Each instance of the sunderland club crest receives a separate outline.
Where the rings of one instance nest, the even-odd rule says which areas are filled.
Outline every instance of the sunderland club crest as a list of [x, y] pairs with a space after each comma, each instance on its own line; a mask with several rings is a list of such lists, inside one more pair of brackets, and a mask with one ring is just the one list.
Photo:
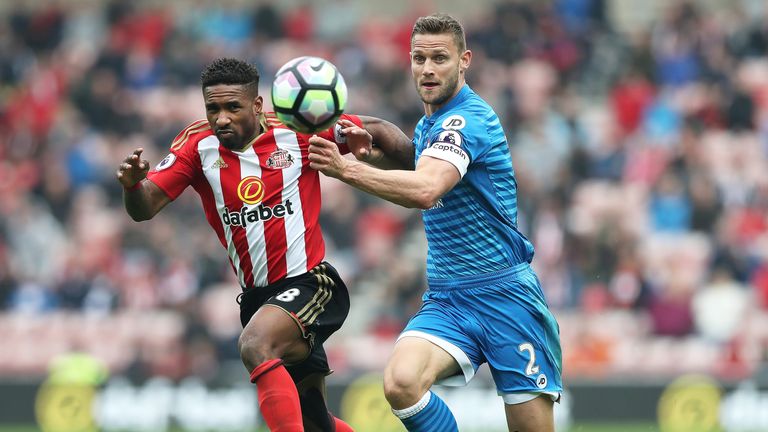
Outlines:
[[286, 150], [277, 148], [267, 159], [266, 164], [269, 168], [278, 169], [282, 169], [286, 168], [290, 166], [294, 163], [294, 157]]

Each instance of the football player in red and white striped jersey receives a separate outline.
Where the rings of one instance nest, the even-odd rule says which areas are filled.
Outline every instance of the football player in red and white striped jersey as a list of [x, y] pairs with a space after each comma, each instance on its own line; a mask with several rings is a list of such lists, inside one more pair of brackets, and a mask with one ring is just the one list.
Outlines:
[[[309, 135], [298, 134], [282, 125], [273, 114], [263, 112], [263, 99], [258, 94], [258, 71], [254, 66], [236, 59], [223, 58], [215, 61], [206, 67], [201, 77], [207, 119], [194, 122], [178, 134], [172, 143], [169, 154], [153, 168], [141, 156], [143, 149], [137, 149], [123, 161], [116, 175], [124, 190], [124, 204], [127, 212], [136, 221], [150, 219], [191, 185], [201, 198], [206, 217], [228, 255], [242, 289], [238, 299], [244, 328], [239, 340], [241, 358], [258, 390], [260, 410], [269, 428], [274, 431], [351, 431], [350, 426], [328, 413], [324, 399], [324, 378], [330, 371], [322, 343], [341, 326], [349, 311], [349, 297], [344, 283], [330, 264], [324, 261], [324, 244], [319, 225], [320, 197], [318, 172], [310, 167], [308, 157]], [[365, 128], [381, 146], [392, 142], [394, 149], [411, 142], [397, 127], [379, 119], [346, 115], [345, 119]], [[351, 152], [358, 157], [371, 154], [370, 139], [344, 135], [347, 128], [337, 125], [317, 135], [335, 142], [343, 152]]]

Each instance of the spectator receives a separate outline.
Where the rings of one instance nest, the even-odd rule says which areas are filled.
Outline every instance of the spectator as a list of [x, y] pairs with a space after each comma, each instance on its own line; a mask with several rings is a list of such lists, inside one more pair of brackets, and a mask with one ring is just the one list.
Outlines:
[[[626, 340], [635, 345], [652, 344], [660, 334], [686, 338], [691, 343], [726, 340], [742, 324], [723, 321], [728, 314], [711, 312], [711, 304], [729, 304], [736, 315], [741, 297], [758, 300], [757, 314], [768, 314], [768, 266], [765, 186], [768, 182], [765, 137], [768, 126], [768, 33], [759, 2], [736, 2], [725, 11], [709, 8], [708, 2], [674, 1], [648, 22], [616, 20], [632, 6], [601, 0], [557, 0], [548, 5], [534, 0], [497, 0], [468, 5], [467, 33], [474, 53], [470, 84], [498, 110], [509, 140], [521, 191], [520, 224], [543, 246], [533, 262], [558, 314], [576, 317], [562, 329], [565, 351], [582, 334], [591, 334], [582, 317], [589, 313], [590, 327], [599, 327], [612, 314], [624, 314], [636, 330]], [[148, 158], [159, 161], [177, 129], [201, 117], [197, 70], [222, 52], [252, 58], [268, 75], [290, 58], [310, 53], [327, 57], [340, 68], [350, 88], [350, 111], [387, 118], [409, 131], [421, 115], [404, 68], [414, 10], [370, 19], [370, 6], [344, 1], [345, 25], [328, 27], [334, 12], [306, 1], [294, 9], [273, 0], [222, 5], [203, 0], [185, 8], [139, 2], [18, 4], [0, 13], [0, 237], [0, 318], [22, 310], [34, 313], [27, 319], [43, 321], [65, 311], [76, 321], [90, 315], [109, 319], [129, 341], [109, 355], [104, 337], [85, 347], [103, 354], [114, 369], [166, 373], [175, 359], [210, 380], [216, 365], [238, 357], [230, 348], [227, 316], [209, 305], [221, 284], [230, 285], [228, 263], [218, 255], [216, 240], [200, 228], [198, 203], [183, 199], [141, 233], [116, 212], [120, 192], [112, 183], [112, 162], [135, 147], [145, 147]], [[400, 213], [339, 184], [327, 188], [321, 222], [328, 234], [327, 247], [361, 300], [355, 333], [397, 334], [426, 287], [418, 264], [425, 254], [418, 213]], [[129, 312], [174, 316], [168, 351], [141, 352], [136, 346], [151, 333], [118, 324]], [[593, 355], [581, 356], [580, 371], [595, 365], [632, 369], [632, 362], [595, 344]], [[713, 255], [669, 269], [688, 237], [702, 239], [692, 247]], [[20, 356], [0, 365], [0, 374], [42, 370]], [[55, 334], [41, 331], [34, 339], [18, 334], [9, 336], [9, 347]], [[77, 338], [62, 331], [50, 347], [67, 347]], [[758, 338], [745, 331], [739, 346], [756, 347]], [[85, 235], [82, 227], [93, 227], [98, 235]], [[710, 276], [708, 264], [719, 269]]]

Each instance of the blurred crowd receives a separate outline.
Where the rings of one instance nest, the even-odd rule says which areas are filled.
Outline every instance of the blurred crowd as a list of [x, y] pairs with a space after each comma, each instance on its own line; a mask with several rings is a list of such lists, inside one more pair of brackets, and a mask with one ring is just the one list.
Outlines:
[[[566, 378], [663, 375], [700, 370], [733, 379], [757, 374], [768, 356], [768, 9], [756, 12], [737, 0], [715, 9], [684, 1], [667, 2], [653, 21], [636, 28], [619, 28], [609, 12], [620, 3], [601, 0], [501, 0], [482, 3], [463, 19], [473, 57], [467, 82], [494, 106], [504, 123], [519, 184], [520, 228], [536, 245], [534, 265], [561, 326]], [[302, 54], [328, 57], [343, 73], [350, 89], [350, 112], [387, 118], [410, 134], [423, 111], [410, 80], [407, 51], [414, 18], [434, 11], [415, 7], [394, 17], [370, 15], [362, 2], [332, 1], [287, 8], [269, 0], [235, 3], [151, 3], [114, 1], [95, 6], [89, 2], [50, 2], [41, 6], [16, 6], [0, 14], [0, 331], [3, 336], [0, 376], [40, 375], [51, 356], [71, 350], [87, 351], [104, 359], [113, 371], [140, 378], [152, 375], [219, 377], [230, 363], [242, 373], [235, 342], [240, 331], [236, 299], [239, 289], [223, 250], [205, 220], [196, 195], [190, 189], [152, 221], [135, 224], [122, 210], [121, 189], [114, 176], [118, 163], [137, 146], [154, 165], [164, 156], [176, 132], [204, 115], [198, 79], [203, 65], [219, 56], [235, 56], [253, 61], [263, 74], [260, 90], [268, 105], [271, 76], [285, 61]], [[344, 329], [328, 342], [333, 367], [341, 373], [381, 368], [394, 337], [419, 305], [424, 288], [425, 242], [419, 212], [385, 203], [324, 177], [322, 222], [330, 261], [338, 266], [352, 293], [352, 311]]]

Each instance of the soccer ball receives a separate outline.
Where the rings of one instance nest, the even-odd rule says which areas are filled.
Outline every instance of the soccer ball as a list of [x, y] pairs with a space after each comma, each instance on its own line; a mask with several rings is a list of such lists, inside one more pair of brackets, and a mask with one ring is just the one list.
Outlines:
[[290, 129], [300, 133], [313, 133], [328, 128], [335, 123], [344, 111], [347, 100], [347, 89], [344, 79], [333, 64], [328, 61], [317, 57], [305, 56], [293, 59], [282, 66], [277, 72], [273, 81], [271, 95], [273, 108], [279, 120]]

